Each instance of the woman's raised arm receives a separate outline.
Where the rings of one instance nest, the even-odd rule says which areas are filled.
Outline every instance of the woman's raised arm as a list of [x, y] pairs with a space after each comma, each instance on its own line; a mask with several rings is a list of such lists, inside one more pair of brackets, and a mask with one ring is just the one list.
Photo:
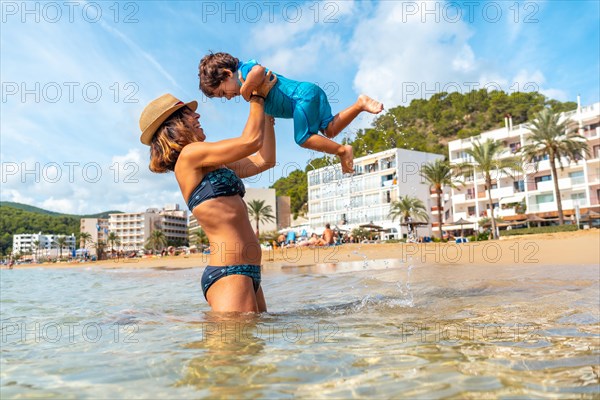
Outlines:
[[197, 169], [209, 166], [216, 166], [233, 163], [249, 156], [260, 150], [263, 146], [263, 140], [265, 124], [264, 103], [264, 99], [276, 82], [277, 78], [269, 73], [265, 76], [265, 80], [259, 89], [256, 96], [253, 95], [250, 100], [250, 111], [248, 119], [241, 136], [237, 138], [228, 139], [212, 143], [202, 142], [191, 143], [183, 148], [179, 157], [179, 162], [183, 161], [186, 165]]
[[275, 119], [271, 116], [265, 114], [265, 123], [263, 145], [257, 153], [235, 162], [227, 165], [227, 167], [233, 170], [239, 178], [243, 178], [256, 175], [275, 166], [276, 162], [276, 143], [274, 129]]

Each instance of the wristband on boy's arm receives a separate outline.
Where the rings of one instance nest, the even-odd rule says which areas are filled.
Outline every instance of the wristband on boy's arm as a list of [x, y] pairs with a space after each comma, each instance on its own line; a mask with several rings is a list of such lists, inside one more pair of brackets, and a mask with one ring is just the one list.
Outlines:
[[261, 95], [254, 93], [252, 95], [251, 93], [250, 100], [251, 100], [256, 97], [257, 98], [259, 98], [263, 100], [264, 102], [265, 98], [265, 97]]

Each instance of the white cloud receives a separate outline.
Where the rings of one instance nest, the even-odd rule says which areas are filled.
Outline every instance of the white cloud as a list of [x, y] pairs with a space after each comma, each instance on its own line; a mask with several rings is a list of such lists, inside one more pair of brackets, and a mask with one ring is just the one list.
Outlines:
[[411, 17], [404, 12], [402, 2], [381, 2], [372, 17], [362, 20], [355, 29], [350, 51], [355, 57], [359, 67], [353, 83], [357, 91], [369, 94], [389, 105], [404, 104], [415, 98], [427, 98], [439, 87], [443, 87], [450, 82], [455, 82], [462, 86], [467, 82], [480, 82], [481, 71], [474, 53], [468, 42], [473, 32], [463, 23], [457, 22], [423, 23], [418, 15]]

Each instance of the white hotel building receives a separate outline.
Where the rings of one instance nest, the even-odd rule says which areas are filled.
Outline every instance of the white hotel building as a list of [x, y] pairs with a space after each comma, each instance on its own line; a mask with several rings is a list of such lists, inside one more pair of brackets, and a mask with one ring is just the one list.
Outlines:
[[41, 234], [41, 232], [37, 234], [17, 234], [13, 235], [13, 240], [12, 253], [31, 254], [37, 259], [37, 257], [44, 257], [55, 258], [59, 256], [61, 252], [58, 246], [58, 237], [65, 237], [65, 244], [62, 249], [62, 256], [69, 256], [76, 248], [76, 238], [74, 234], [68, 235]]
[[[350, 177], [343, 177], [339, 164], [314, 170], [308, 172], [308, 220], [312, 228], [322, 227], [326, 224], [357, 226], [361, 224], [373, 223], [387, 229], [394, 228], [401, 232], [399, 219], [392, 221], [389, 215], [391, 202], [398, 200], [400, 196], [409, 195], [421, 199], [429, 212], [432, 206], [429, 187], [420, 176], [421, 165], [439, 159], [444, 159], [442, 155], [396, 148], [354, 159], [355, 174]], [[431, 226], [419, 227], [419, 235], [431, 235]]]
[[130, 213], [118, 213], [109, 215], [109, 231], [116, 233], [120, 240], [121, 244], [117, 249], [130, 250], [140, 250], [144, 248], [147, 240], [155, 229], [162, 231], [168, 241], [173, 241], [178, 240], [182, 242], [186, 242], [188, 238], [187, 229], [187, 211], [183, 210], [179, 210], [179, 206], [175, 204], [166, 206], [161, 210], [154, 208], [148, 209], [144, 212]]
[[[589, 210], [599, 211], [600, 185], [600, 102], [595, 104], [562, 114], [561, 120], [568, 119], [579, 133], [587, 139], [590, 155], [584, 159], [569, 163], [563, 159], [564, 171], [557, 164], [558, 181], [565, 218], [569, 220], [574, 213], [577, 205], [581, 214]], [[505, 175], [493, 176], [491, 195], [494, 205], [494, 215], [508, 221], [522, 219], [518, 214], [535, 214], [543, 218], [557, 218], [557, 207], [549, 162], [547, 158], [538, 161], [537, 168], [525, 165], [525, 172], [515, 179]], [[463, 228], [477, 228], [477, 221], [483, 217], [488, 216], [488, 196], [485, 188], [484, 179], [481, 174], [470, 174], [461, 178], [465, 186], [451, 190], [452, 208], [454, 221], [463, 218], [473, 223]], [[507, 149], [501, 157], [517, 156], [521, 148], [527, 143], [527, 137], [531, 133], [524, 124], [512, 127], [512, 121], [507, 119], [505, 128], [485, 132], [478, 136], [449, 142], [449, 158], [452, 165], [471, 161], [465, 151], [471, 148], [473, 143], [478, 141], [483, 142], [489, 139], [502, 141]]]

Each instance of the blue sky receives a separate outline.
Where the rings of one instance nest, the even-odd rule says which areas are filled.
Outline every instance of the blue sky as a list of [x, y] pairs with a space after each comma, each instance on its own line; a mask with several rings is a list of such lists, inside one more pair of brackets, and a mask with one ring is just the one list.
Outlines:
[[[1, 200], [27, 203], [54, 211], [85, 214], [107, 210], [137, 211], [183, 201], [172, 174], [158, 175], [148, 171], [148, 148], [139, 143], [138, 117], [145, 104], [167, 91], [186, 101], [198, 98], [201, 121], [210, 142], [241, 134], [249, 107], [243, 102], [204, 98], [198, 90], [197, 65], [207, 51], [226, 51], [243, 60], [254, 58], [274, 71], [293, 79], [316, 82], [328, 93], [334, 113], [351, 104], [361, 92], [381, 100], [387, 108], [408, 104], [412, 98], [427, 98], [438, 89], [467, 91], [473, 87], [502, 88], [507, 91], [536, 89], [554, 99], [574, 101], [580, 93], [583, 105], [599, 102], [600, 14], [598, 1], [485, 2], [317, 1], [302, 2], [266, 1], [227, 2], [219, 1], [78, 2], [69, 6], [62, 2], [2, 2], [1, 71], [2, 86], [0, 156], [2, 165]], [[265, 187], [318, 155], [297, 146], [293, 140], [292, 121], [278, 119], [276, 127], [279, 166], [246, 184], [251, 187]], [[370, 116], [360, 116], [340, 137], [354, 137], [356, 130], [370, 125]]]

